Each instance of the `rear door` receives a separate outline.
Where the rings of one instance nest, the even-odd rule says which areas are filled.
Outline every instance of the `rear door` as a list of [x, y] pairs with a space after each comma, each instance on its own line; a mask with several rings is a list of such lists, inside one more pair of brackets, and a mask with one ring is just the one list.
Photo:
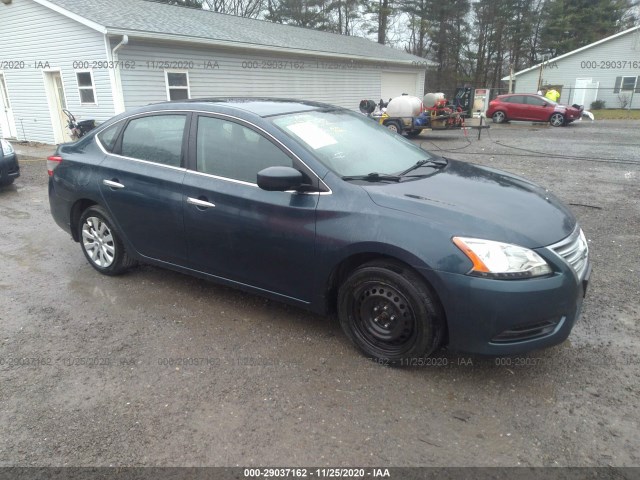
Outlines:
[[306, 302], [311, 301], [314, 258], [316, 207], [319, 195], [290, 192], [267, 192], [256, 185], [258, 171], [271, 166], [292, 166], [304, 171], [305, 167], [264, 131], [240, 120], [201, 114], [193, 123], [189, 150], [190, 166], [184, 181], [184, 199], [185, 225], [188, 241], [188, 255], [191, 268], [223, 278]]
[[506, 104], [507, 110], [507, 118], [511, 120], [529, 120], [528, 116], [527, 107], [525, 104], [524, 96], [520, 95], [513, 95], [509, 97], [507, 97], [502, 101]]
[[183, 165], [185, 135], [190, 115], [184, 112], [170, 112], [148, 114], [134, 117], [128, 121], [111, 146], [108, 131], [104, 131], [103, 144], [108, 153], [100, 166], [100, 188], [105, 204], [123, 235], [140, 255], [166, 262], [183, 265], [186, 260], [182, 200], [182, 185], [186, 170]]

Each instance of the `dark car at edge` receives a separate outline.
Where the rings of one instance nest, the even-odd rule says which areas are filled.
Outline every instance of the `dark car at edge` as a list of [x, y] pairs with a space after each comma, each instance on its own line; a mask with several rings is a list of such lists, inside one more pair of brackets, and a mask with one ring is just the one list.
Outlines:
[[270, 99], [206, 99], [150, 105], [118, 115], [75, 143], [62, 145], [48, 160], [50, 205], [53, 218], [80, 246], [90, 264], [102, 274], [117, 275], [141, 262], [184, 272], [325, 314], [336, 312], [344, 332], [367, 356], [400, 365], [430, 354], [443, 345], [459, 351], [498, 356], [520, 353], [564, 342], [579, 317], [590, 272], [587, 242], [571, 211], [547, 190], [515, 175], [437, 156], [351, 111], [321, 103]]
[[6, 186], [12, 184], [20, 175], [20, 169], [17, 155], [12, 145], [6, 139], [0, 139], [0, 187]]

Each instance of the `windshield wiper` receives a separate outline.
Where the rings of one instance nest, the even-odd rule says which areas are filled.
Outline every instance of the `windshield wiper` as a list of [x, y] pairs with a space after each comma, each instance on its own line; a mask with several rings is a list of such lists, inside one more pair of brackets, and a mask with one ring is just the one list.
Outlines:
[[360, 180], [372, 182], [384, 181], [388, 181], [399, 182], [402, 177], [394, 175], [381, 174], [376, 172], [373, 172], [365, 175], [343, 176], [342, 179], [347, 181], [354, 180]]
[[423, 166], [443, 167], [447, 165], [448, 161], [444, 158], [439, 159], [424, 159], [417, 162], [413, 165], [407, 169], [399, 173], [398, 176], [401, 177]]

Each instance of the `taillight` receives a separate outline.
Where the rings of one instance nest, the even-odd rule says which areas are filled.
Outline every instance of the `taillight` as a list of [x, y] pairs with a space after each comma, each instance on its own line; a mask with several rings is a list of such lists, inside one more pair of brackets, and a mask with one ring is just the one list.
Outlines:
[[62, 162], [62, 157], [58, 156], [49, 156], [47, 159], [47, 168], [48, 174], [49, 176], [53, 176], [53, 172], [58, 165]]

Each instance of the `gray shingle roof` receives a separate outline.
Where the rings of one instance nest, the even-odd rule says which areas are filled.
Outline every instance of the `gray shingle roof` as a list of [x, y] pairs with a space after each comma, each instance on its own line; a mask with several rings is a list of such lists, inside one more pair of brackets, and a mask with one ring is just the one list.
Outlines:
[[213, 41], [245, 47], [256, 46], [265, 46], [277, 50], [288, 49], [314, 53], [355, 56], [372, 60], [399, 63], [408, 63], [425, 60], [396, 49], [381, 45], [364, 38], [334, 34], [298, 27], [282, 25], [260, 20], [245, 18], [142, 0], [48, 0], [49, 2], [75, 14], [107, 28], [108, 32], [117, 31], [127, 31], [132, 37], [136, 34], [179, 35], [195, 42], [209, 42]]

